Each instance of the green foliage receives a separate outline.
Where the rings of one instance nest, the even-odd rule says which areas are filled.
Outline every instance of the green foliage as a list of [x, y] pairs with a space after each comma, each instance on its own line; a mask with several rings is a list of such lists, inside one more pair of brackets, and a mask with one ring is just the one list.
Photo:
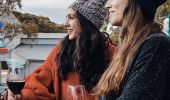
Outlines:
[[[37, 37], [37, 33], [50, 33], [64, 32], [65, 34], [66, 30], [64, 26], [65, 25], [56, 25], [53, 21], [52, 23], [48, 17], [38, 16], [37, 16], [30, 14], [27, 13], [23, 14], [19, 12], [14, 11], [16, 8], [17, 7], [21, 8], [22, 7], [21, 2], [21, 0], [0, 0], [0, 21], [2, 21], [5, 25], [5, 27], [4, 28], [0, 30], [0, 35], [3, 35], [4, 37], [3, 39], [9, 38], [8, 39], [11, 41], [16, 37], [20, 35], [24, 35], [28, 37], [32, 37], [35, 38]], [[15, 22], [15, 18], [14, 20], [12, 16], [11, 18], [12, 13], [11, 15], [12, 12], [18, 20]], [[20, 22], [18, 22], [19, 19]], [[9, 18], [11, 19], [8, 19]]]
[[26, 23], [23, 23], [21, 27], [22, 27], [23, 31], [22, 29], [23, 34], [24, 34], [28, 37], [37, 37], [38, 27], [34, 22], [30, 22]]
[[8, 23], [3, 30], [0, 30], [0, 34], [3, 35], [4, 35], [4, 39], [7, 38], [10, 40], [14, 40], [12, 39], [20, 34], [22, 34], [22, 30], [20, 25], [8, 24], [10, 23]]
[[17, 11], [13, 12], [13, 13], [18, 19], [21, 23], [34, 23], [37, 27], [39, 33], [65, 33], [66, 31], [65, 27], [63, 26], [65, 25], [56, 25], [56, 23], [49, 21], [51, 20], [47, 17], [39, 16], [37, 16], [30, 14], [27, 13], [23, 14], [19, 12], [15, 12]]
[[168, 0], [166, 3], [161, 6], [157, 9], [156, 18], [157, 21], [162, 22], [165, 16], [166, 17], [170, 12], [170, 2]]
[[22, 8], [20, 7], [22, 7], [21, 2], [21, 0], [0, 0], [0, 16], [4, 13], [10, 13], [10, 11], [16, 9], [16, 7]]

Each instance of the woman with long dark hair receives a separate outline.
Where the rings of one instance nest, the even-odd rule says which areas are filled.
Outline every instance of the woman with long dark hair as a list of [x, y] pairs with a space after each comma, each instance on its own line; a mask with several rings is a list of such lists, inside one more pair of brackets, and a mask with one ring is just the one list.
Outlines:
[[95, 90], [97, 94], [106, 95], [107, 100], [166, 100], [170, 100], [170, 44], [170, 40], [162, 31], [162, 26], [154, 21], [154, 17], [156, 12], [156, 9], [167, 0], [108, 0], [105, 7], [109, 10], [109, 20], [112, 25], [120, 26], [121, 30], [119, 34], [120, 36], [120, 40], [118, 45], [118, 49], [113, 58], [113, 59], [108, 68], [104, 73], [101, 79], [94, 90]]
[[[37, 69], [26, 79], [26, 83], [24, 88], [22, 91], [22, 99], [27, 100], [37, 100], [41, 99], [46, 100], [66, 100], [66, 90], [68, 85], [80, 85], [78, 84], [84, 85], [87, 93], [87, 100], [93, 100], [97, 97], [90, 95], [91, 89], [95, 86], [100, 78], [104, 71], [107, 67], [112, 57], [116, 47], [110, 43], [108, 35], [99, 31], [100, 28], [106, 15], [106, 10], [103, 8], [106, 1], [104, 0], [78, 0], [72, 4], [69, 8], [66, 17], [65, 27], [67, 28], [68, 34], [61, 43], [54, 48], [44, 63]], [[12, 95], [9, 91], [8, 98], [12, 98]]]

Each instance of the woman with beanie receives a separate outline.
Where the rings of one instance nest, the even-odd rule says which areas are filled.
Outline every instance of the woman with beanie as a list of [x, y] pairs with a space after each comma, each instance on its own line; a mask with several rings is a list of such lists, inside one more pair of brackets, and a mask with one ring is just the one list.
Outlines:
[[[65, 24], [68, 32], [68, 34], [61, 43], [54, 48], [48, 57], [43, 64], [30, 75], [27, 77], [25, 86], [22, 92], [22, 99], [25, 100], [66, 100], [66, 91], [68, 85], [84, 85], [86, 90], [86, 96], [87, 100], [93, 100], [97, 97], [90, 95], [91, 88], [94, 88], [104, 71], [107, 67], [116, 49], [116, 47], [110, 43], [107, 35], [99, 31], [100, 28], [106, 15], [106, 10], [104, 10], [104, 6], [106, 2], [105, 0], [76, 0], [69, 8], [66, 16], [66, 20]], [[9, 90], [8, 95], [8, 99], [13, 99], [13, 95]]]
[[170, 40], [162, 31], [162, 26], [155, 22], [154, 23], [154, 19], [155, 13], [157, 8], [165, 2], [165, 0], [108, 0], [105, 6], [109, 12], [109, 20], [112, 25], [120, 26], [121, 28], [120, 34], [120, 39], [117, 52], [116, 52], [110, 65], [104, 73], [102, 77], [94, 90], [96, 94], [106, 95], [106, 100], [170, 100], [170, 44]]

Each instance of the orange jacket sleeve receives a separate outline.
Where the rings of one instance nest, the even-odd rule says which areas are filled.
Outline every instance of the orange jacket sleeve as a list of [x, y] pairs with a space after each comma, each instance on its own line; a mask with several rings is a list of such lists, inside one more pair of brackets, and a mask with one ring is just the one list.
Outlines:
[[26, 83], [24, 89], [22, 91], [22, 99], [25, 100], [40, 100], [38, 99], [45, 100], [54, 100], [55, 98], [55, 94], [49, 91], [49, 89], [52, 85], [53, 77], [52, 73], [54, 65], [53, 66], [55, 59], [56, 53], [58, 52], [59, 46], [56, 46], [51, 52], [43, 64], [36, 69], [33, 73], [26, 78]]

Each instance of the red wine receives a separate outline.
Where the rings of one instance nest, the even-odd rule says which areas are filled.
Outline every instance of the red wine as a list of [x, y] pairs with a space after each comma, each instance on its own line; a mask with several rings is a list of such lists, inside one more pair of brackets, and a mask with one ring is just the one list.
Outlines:
[[11, 81], [7, 80], [7, 83], [8, 87], [12, 92], [13, 94], [14, 92], [14, 96], [16, 94], [20, 94], [22, 89], [23, 89], [23, 88], [25, 84], [25, 80], [18, 80], [20, 81], [16, 80], [9, 80]]

